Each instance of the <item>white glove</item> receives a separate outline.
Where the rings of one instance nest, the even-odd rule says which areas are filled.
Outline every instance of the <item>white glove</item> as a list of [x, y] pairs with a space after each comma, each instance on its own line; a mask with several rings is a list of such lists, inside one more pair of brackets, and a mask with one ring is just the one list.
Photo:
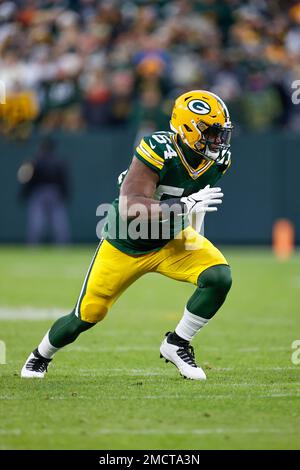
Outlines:
[[207, 213], [205, 212], [209, 212], [218, 211], [216, 206], [222, 203], [223, 194], [220, 187], [216, 187], [210, 188], [210, 185], [208, 185], [203, 189], [186, 197], [182, 197], [181, 200], [187, 207], [187, 214], [192, 214], [202, 212]]

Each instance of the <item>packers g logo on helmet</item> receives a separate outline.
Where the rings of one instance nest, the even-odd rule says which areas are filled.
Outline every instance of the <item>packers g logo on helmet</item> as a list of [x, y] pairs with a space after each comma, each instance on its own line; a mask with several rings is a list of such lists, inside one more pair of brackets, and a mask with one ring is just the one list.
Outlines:
[[211, 110], [210, 105], [206, 102], [201, 100], [195, 99], [194, 99], [188, 102], [188, 108], [193, 112], [197, 114], [202, 114], [200, 115], [208, 114]]
[[194, 90], [185, 93], [177, 98], [173, 109], [170, 124], [171, 129], [179, 135], [185, 145], [189, 147], [202, 157], [211, 161], [220, 162], [225, 156], [230, 148], [230, 143], [232, 127], [228, 110], [222, 99], [213, 93], [203, 90]]

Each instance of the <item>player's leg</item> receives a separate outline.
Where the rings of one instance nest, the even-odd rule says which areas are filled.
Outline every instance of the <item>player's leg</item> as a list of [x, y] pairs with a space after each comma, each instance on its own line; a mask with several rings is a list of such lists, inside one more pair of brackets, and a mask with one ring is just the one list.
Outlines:
[[78, 336], [83, 332], [89, 329], [104, 318], [109, 309], [124, 290], [143, 273], [140, 268], [139, 259], [129, 256], [115, 248], [105, 240], [99, 245], [85, 279], [78, 301], [74, 310], [68, 315], [62, 317], [57, 320], [46, 334], [39, 345], [28, 358], [21, 372], [21, 377], [38, 377], [42, 378], [47, 370], [47, 366], [55, 354], [63, 347], [75, 341]]
[[200, 274], [197, 281], [197, 289], [188, 301], [184, 313], [183, 317], [174, 331], [181, 337], [188, 341], [191, 341], [195, 335], [202, 327], [206, 325], [211, 318], [216, 314], [224, 302], [232, 284], [231, 273], [230, 266], [223, 264], [217, 264], [206, 269], [202, 272]]
[[226, 260], [219, 250], [206, 239], [200, 236], [189, 228], [186, 232], [187, 239], [183, 238], [171, 241], [160, 253], [162, 260], [157, 267], [157, 271], [171, 278], [192, 283], [198, 287], [186, 305], [183, 316], [174, 331], [168, 334], [161, 347], [161, 355], [177, 365], [184, 376], [196, 379], [206, 379], [205, 375], [201, 368], [197, 367], [194, 358], [193, 350], [189, 343], [199, 331], [215, 314], [224, 302], [231, 285], [231, 271]]

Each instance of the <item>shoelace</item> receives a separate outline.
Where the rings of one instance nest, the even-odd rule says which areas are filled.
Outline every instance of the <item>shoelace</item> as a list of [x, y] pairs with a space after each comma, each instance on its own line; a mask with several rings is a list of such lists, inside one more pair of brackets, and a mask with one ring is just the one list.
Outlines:
[[195, 360], [194, 348], [190, 345], [185, 345], [187, 346], [181, 347], [179, 348], [177, 352], [178, 356], [185, 362], [191, 366], [197, 368], [197, 366]]
[[42, 358], [32, 358], [28, 363], [26, 367], [28, 369], [32, 371], [39, 372], [47, 372], [48, 364], [49, 366], [49, 361], [46, 361]]

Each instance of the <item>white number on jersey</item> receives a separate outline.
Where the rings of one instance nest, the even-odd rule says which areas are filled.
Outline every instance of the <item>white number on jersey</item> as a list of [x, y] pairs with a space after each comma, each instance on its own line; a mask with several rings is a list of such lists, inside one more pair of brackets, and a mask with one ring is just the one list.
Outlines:
[[174, 196], [178, 197], [182, 196], [183, 192], [184, 192], [184, 188], [175, 187], [167, 185], [159, 185], [156, 189], [155, 193], [154, 198], [158, 200], [161, 200], [162, 196], [165, 195]]
[[176, 151], [172, 148], [172, 146], [168, 144], [166, 144], [166, 150], [164, 152], [164, 158], [166, 159], [170, 159], [174, 156], [178, 156], [177, 155]]
[[163, 144], [171, 143], [171, 138], [169, 136], [160, 134], [153, 134], [152, 136], [158, 143]]

